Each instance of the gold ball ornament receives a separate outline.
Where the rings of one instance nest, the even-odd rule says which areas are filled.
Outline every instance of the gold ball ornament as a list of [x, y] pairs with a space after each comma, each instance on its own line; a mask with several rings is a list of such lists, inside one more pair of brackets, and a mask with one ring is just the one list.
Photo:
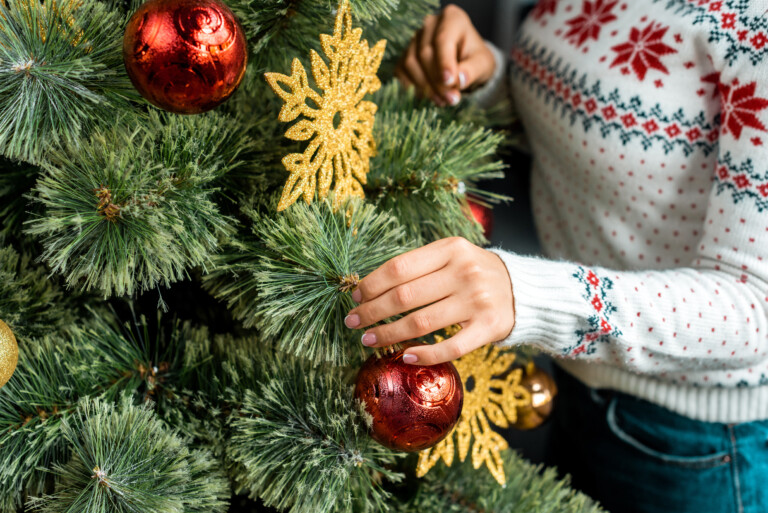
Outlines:
[[18, 345], [13, 333], [7, 324], [0, 320], [0, 388], [4, 386], [9, 380], [15, 371], [18, 361]]
[[557, 387], [554, 380], [548, 373], [537, 367], [533, 363], [529, 363], [526, 367], [520, 383], [530, 394], [531, 399], [529, 403], [518, 407], [517, 421], [511, 426], [519, 430], [532, 430], [542, 425], [549, 417], [552, 411], [554, 398], [557, 394]]

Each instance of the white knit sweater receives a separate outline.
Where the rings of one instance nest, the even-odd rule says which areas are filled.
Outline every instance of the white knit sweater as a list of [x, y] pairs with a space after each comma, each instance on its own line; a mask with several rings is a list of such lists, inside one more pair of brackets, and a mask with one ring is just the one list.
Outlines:
[[556, 356], [561, 366], [588, 385], [627, 392], [696, 419], [731, 423], [768, 419], [768, 0], [543, 0], [534, 9], [508, 62], [497, 52], [497, 75], [475, 95], [486, 105], [509, 93], [524, 124], [533, 156], [532, 197], [536, 225], [548, 260], [497, 250], [509, 270], [516, 302], [516, 325], [504, 344], [534, 344]]

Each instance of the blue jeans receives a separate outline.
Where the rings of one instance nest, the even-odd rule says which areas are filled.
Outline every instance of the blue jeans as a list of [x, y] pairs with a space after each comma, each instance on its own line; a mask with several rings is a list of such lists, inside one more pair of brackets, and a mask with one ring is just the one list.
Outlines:
[[549, 464], [557, 465], [560, 472], [572, 474], [574, 486], [597, 500], [611, 513], [755, 513], [768, 511], [768, 420], [739, 424], [708, 423], [694, 420], [674, 413], [664, 408], [622, 393], [590, 389], [561, 369], [556, 369], [555, 374], [559, 390], [554, 409]]

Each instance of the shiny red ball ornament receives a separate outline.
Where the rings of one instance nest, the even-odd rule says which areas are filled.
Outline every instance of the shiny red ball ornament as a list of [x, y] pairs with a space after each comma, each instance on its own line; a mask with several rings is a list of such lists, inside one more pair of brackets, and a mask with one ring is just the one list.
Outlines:
[[493, 213], [491, 209], [473, 201], [474, 200], [468, 198], [468, 202], [473, 218], [482, 226], [485, 238], [490, 240], [492, 234], [493, 224]]
[[245, 73], [247, 61], [247, 47], [242, 28], [230, 9], [218, 0], [149, 0], [136, 11], [129, 21], [124, 33], [123, 52], [125, 66], [132, 82], [141, 95], [154, 105], [171, 112], [185, 114], [201, 113], [214, 108], [227, 99], [239, 85]]
[[381, 356], [373, 355], [362, 365], [356, 380], [355, 397], [365, 403], [366, 410], [373, 418], [371, 433], [372, 438], [390, 449], [409, 452], [420, 451], [433, 446], [449, 435], [460, 418], [463, 402], [463, 384], [457, 370], [451, 362], [430, 366], [420, 366], [405, 364], [402, 358], [405, 349], [419, 344], [415, 341], [401, 344], [403, 349]]

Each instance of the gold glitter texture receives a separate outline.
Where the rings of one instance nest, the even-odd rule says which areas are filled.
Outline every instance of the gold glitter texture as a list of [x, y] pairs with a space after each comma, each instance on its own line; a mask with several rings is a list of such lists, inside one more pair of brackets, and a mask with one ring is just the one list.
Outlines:
[[18, 361], [18, 345], [14, 335], [7, 324], [0, 320], [0, 387], [4, 386], [12, 376], [16, 368]]
[[[457, 445], [459, 459], [463, 462], [469, 454], [471, 445], [471, 460], [475, 470], [485, 465], [499, 484], [503, 486], [507, 482], [500, 453], [509, 447], [505, 439], [491, 428], [492, 424], [504, 429], [517, 421], [517, 409], [531, 402], [530, 393], [520, 385], [522, 369], [509, 370], [516, 358], [514, 353], [504, 352], [493, 346], [485, 346], [453, 362], [464, 382], [465, 393], [462, 415], [452, 434], [434, 447], [421, 452], [417, 467], [417, 476], [422, 477], [442, 459], [447, 466], [452, 466]], [[447, 334], [455, 333], [457, 329], [453, 328]], [[437, 342], [444, 338], [436, 336]]]
[[290, 175], [285, 185], [277, 210], [285, 210], [302, 196], [308, 205], [312, 202], [316, 191], [320, 199], [325, 199], [334, 181], [334, 212], [350, 196], [364, 197], [362, 185], [366, 184], [370, 158], [377, 152], [372, 132], [378, 105], [362, 99], [368, 94], [380, 89], [381, 83], [376, 74], [383, 58], [386, 41], [380, 41], [372, 48], [362, 38], [362, 28], [353, 28], [349, 0], [342, 0], [339, 5], [333, 35], [321, 34], [320, 41], [328, 63], [315, 50], [311, 51], [312, 73], [318, 92], [310, 86], [305, 68], [298, 59], [293, 59], [291, 76], [275, 73], [266, 73], [265, 77], [273, 90], [284, 102], [278, 118], [281, 122], [290, 122], [304, 116], [284, 133], [288, 139], [309, 142], [305, 152], [289, 154], [281, 161]]

